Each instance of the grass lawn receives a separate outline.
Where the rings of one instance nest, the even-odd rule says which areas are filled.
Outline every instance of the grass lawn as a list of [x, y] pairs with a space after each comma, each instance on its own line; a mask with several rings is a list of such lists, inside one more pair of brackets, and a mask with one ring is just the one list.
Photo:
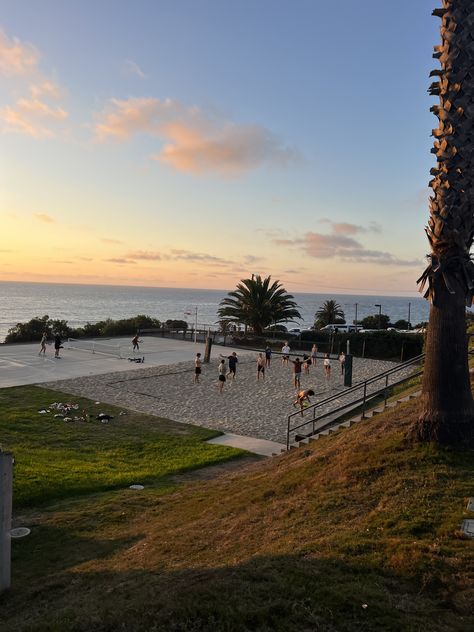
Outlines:
[[[121, 409], [108, 405], [97, 405], [89, 400], [32, 386], [0, 389], [0, 444], [3, 449], [12, 451], [15, 457], [14, 478], [14, 509], [27, 506], [37, 507], [51, 501], [125, 487], [135, 483], [171, 486], [170, 475], [220, 462], [242, 454], [241, 450], [206, 444], [205, 440], [217, 436], [218, 432], [129, 411], [124, 415], [119, 415]], [[90, 422], [67, 422], [54, 417], [54, 413], [41, 415], [37, 412], [54, 402], [71, 402], [80, 404], [80, 410], [94, 416]], [[94, 419], [101, 410], [115, 417], [107, 425]]]
[[0, 597], [0, 630], [21, 632], [359, 632], [464, 632], [474, 629], [474, 541], [463, 538], [460, 529], [469, 496], [474, 496], [474, 451], [442, 449], [432, 445], [412, 445], [407, 439], [407, 430], [418, 412], [415, 400], [307, 446], [217, 479], [186, 484], [169, 491], [152, 486], [136, 494], [124, 488], [67, 498], [43, 509], [23, 509], [22, 523], [33, 528], [29, 537], [13, 542], [13, 588]]

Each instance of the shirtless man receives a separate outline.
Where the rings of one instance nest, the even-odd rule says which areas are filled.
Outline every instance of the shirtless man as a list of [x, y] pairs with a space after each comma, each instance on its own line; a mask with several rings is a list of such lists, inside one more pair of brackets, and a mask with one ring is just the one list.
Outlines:
[[306, 389], [298, 392], [295, 400], [293, 403], [294, 406], [300, 405], [300, 413], [303, 417], [303, 411], [305, 407], [305, 403], [310, 404], [311, 402], [309, 398], [310, 396], [314, 396], [315, 392], [311, 389]]
[[259, 380], [261, 375], [263, 380], [265, 380], [265, 369], [266, 361], [264, 356], [263, 353], [259, 353], [257, 357], [257, 380]]
[[195, 359], [194, 364], [195, 362], [195, 368], [194, 373], [193, 380], [193, 384], [200, 383], [200, 377], [202, 370], [202, 366], [201, 353], [197, 353]]

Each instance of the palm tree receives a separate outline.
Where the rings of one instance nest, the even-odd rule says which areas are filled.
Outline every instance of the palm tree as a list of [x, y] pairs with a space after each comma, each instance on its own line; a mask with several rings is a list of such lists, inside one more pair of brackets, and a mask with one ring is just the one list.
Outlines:
[[420, 289], [431, 302], [421, 403], [421, 414], [413, 429], [414, 436], [421, 441], [437, 441], [443, 444], [459, 444], [474, 443], [474, 405], [470, 387], [467, 347], [465, 305], [472, 305], [474, 292], [474, 266], [470, 254], [474, 233], [474, 171], [473, 167], [474, 107], [474, 76], [471, 71], [474, 64], [474, 8], [472, 0], [443, 0], [443, 8], [435, 9], [433, 15], [441, 18], [441, 45], [435, 47], [434, 58], [440, 60], [441, 68], [432, 72], [431, 76], [439, 78], [431, 85], [429, 92], [434, 96], [439, 96], [439, 104], [430, 108], [440, 121], [433, 133], [435, 140], [432, 151], [437, 157], [437, 166], [430, 171], [434, 177], [430, 183], [433, 193], [430, 199], [430, 217], [426, 230], [431, 249], [428, 266], [420, 278]]
[[315, 328], [321, 328], [329, 324], [340, 322], [345, 322], [345, 314], [340, 305], [334, 300], [326, 300], [321, 308], [316, 311], [315, 316]]
[[264, 329], [270, 325], [301, 318], [295, 302], [292, 295], [288, 294], [278, 281], [271, 282], [271, 275], [263, 279], [258, 275], [249, 279], [243, 279], [237, 286], [236, 290], [229, 292], [227, 297], [221, 301], [218, 313], [220, 319], [251, 326], [255, 334], [261, 335]]

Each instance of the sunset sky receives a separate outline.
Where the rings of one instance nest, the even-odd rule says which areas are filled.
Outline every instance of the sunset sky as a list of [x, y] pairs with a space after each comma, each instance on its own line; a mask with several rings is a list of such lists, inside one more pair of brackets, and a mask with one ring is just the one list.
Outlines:
[[431, 17], [432, 0], [150, 0], [3, 0], [0, 18], [0, 280], [62, 282], [231, 289], [239, 279], [255, 273], [271, 274], [293, 292], [361, 291], [394, 294], [416, 293], [415, 282], [424, 265], [429, 170], [433, 163], [430, 133], [437, 120], [428, 112], [434, 100], [427, 95], [429, 71], [437, 66], [430, 54], [439, 37], [439, 21]]

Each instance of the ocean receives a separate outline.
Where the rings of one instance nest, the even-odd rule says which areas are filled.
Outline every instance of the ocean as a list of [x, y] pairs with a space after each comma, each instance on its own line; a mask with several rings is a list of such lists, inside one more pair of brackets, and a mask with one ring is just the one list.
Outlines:
[[[219, 290], [92, 285], [0, 282], [0, 342], [4, 341], [9, 328], [20, 322], [25, 322], [36, 316], [49, 315], [50, 318], [67, 320], [70, 325], [75, 327], [109, 318], [116, 319], [132, 317], [142, 313], [163, 320], [171, 319], [183, 319], [193, 324], [196, 307], [198, 324], [204, 326], [215, 326], [219, 302], [226, 296], [226, 290]], [[423, 298], [415, 296], [411, 297], [326, 294], [293, 293], [303, 318], [301, 322], [290, 323], [289, 327], [309, 328], [313, 324], [315, 311], [327, 300], [334, 299], [341, 305], [348, 322], [353, 322], [357, 303], [357, 320], [373, 314], [378, 314], [379, 308], [375, 305], [381, 305], [381, 312], [390, 316], [392, 322], [401, 319], [408, 319], [408, 311], [413, 325], [428, 319], [429, 305]]]

